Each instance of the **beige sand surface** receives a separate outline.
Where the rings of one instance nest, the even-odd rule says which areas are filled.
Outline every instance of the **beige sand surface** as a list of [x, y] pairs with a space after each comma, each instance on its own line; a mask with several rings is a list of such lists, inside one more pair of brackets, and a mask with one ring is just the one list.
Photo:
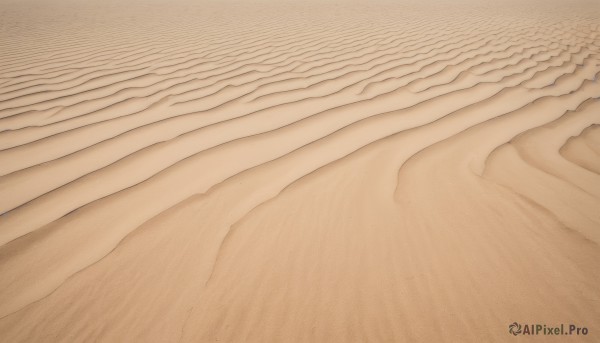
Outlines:
[[509, 323], [575, 324], [589, 328], [588, 336], [534, 337], [536, 341], [600, 342], [600, 2], [579, 0], [346, 1], [66, 0], [0, 0], [0, 342], [480, 342], [528, 340], [508, 333]]

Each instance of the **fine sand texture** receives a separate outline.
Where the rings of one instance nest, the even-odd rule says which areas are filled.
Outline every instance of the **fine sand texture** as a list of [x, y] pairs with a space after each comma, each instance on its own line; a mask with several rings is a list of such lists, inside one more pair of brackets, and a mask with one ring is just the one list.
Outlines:
[[600, 342], [600, 0], [413, 0], [235, 1], [180, 0], [0, 0], [0, 342], [510, 342], [529, 339], [509, 334], [510, 323], [558, 325], [571, 323], [588, 329], [587, 336], [533, 337], [538, 342]]

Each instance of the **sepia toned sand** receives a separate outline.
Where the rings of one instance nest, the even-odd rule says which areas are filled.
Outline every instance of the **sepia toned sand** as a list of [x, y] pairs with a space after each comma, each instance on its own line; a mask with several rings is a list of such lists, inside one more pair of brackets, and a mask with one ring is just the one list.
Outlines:
[[564, 341], [600, 341], [600, 1], [475, 1], [334, 1], [0, 0], [0, 342], [489, 342], [518, 340], [507, 331], [510, 323], [587, 326], [588, 336], [564, 337]]

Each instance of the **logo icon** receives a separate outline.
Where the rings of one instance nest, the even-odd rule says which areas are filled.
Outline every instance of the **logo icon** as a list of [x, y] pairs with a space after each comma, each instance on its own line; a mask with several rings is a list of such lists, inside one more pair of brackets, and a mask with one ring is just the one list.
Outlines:
[[522, 327], [521, 329], [521, 325], [516, 322], [513, 322], [513, 323], [509, 325], [509, 333], [514, 334], [512, 335], [516, 336], [521, 333]]

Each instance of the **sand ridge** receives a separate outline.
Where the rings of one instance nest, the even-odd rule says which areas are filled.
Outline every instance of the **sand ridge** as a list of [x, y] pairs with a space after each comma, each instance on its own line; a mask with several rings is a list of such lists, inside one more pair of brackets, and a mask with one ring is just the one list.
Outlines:
[[[597, 262], [600, 257], [600, 137], [600, 5], [593, 1], [400, 2], [388, 1], [161, 1], [1, 1], [0, 19], [0, 342], [187, 341], [274, 342], [509, 341], [508, 323], [575, 323], [598, 333], [600, 278]], [[593, 342], [597, 335], [576, 338]]]

